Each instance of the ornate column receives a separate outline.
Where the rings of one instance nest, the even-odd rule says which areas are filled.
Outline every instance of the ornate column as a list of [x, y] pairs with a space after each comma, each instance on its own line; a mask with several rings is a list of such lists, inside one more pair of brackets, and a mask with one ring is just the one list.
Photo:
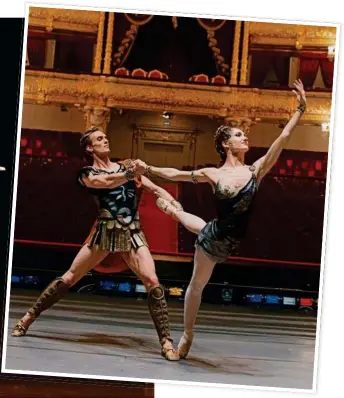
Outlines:
[[259, 122], [260, 120], [256, 118], [255, 119], [240, 117], [225, 117], [224, 120], [224, 124], [228, 125], [232, 127], [236, 127], [240, 129], [246, 133], [247, 134], [249, 134], [250, 130], [251, 127]]
[[98, 106], [86, 106], [82, 107], [78, 107], [79, 110], [84, 113], [84, 118], [86, 121], [86, 127], [85, 131], [86, 131], [94, 127], [98, 128], [105, 133], [106, 133], [109, 121], [111, 116], [111, 112], [110, 108]]
[[103, 44], [104, 31], [105, 17], [105, 12], [100, 12], [97, 40], [96, 49], [96, 53], [94, 62], [93, 73], [101, 73], [101, 68]]
[[56, 44], [56, 40], [46, 40], [46, 46], [45, 59], [45, 63], [44, 68], [51, 69], [55, 68], [54, 67], [55, 55]]
[[300, 59], [295, 57], [291, 57], [290, 59], [289, 74], [289, 80], [288, 84], [292, 89], [294, 81], [298, 78], [300, 65]]
[[230, 84], [236, 85], [238, 82], [238, 73], [239, 53], [240, 38], [241, 26], [242, 22], [240, 21], [236, 21], [235, 24], [235, 30], [234, 41], [232, 59], [231, 73]]
[[115, 13], [111, 12], [109, 12], [108, 26], [107, 31], [107, 36], [105, 54], [104, 66], [103, 70], [103, 74], [110, 74], [111, 72], [111, 63], [112, 57], [113, 39], [114, 28], [115, 18]]
[[244, 29], [243, 46], [241, 64], [240, 81], [240, 85], [248, 85], [248, 61], [249, 41], [249, 26], [250, 22], [245, 20], [244, 25]]
[[321, 128], [322, 136], [323, 138], [328, 140], [329, 139], [330, 129], [330, 122], [325, 122], [321, 124]]

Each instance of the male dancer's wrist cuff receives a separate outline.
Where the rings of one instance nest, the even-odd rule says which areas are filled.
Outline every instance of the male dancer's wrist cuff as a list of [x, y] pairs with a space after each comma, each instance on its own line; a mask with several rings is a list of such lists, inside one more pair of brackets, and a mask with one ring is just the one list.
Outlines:
[[135, 176], [135, 173], [131, 170], [126, 170], [124, 174], [125, 178], [130, 181], [133, 180], [134, 180]]
[[145, 173], [148, 177], [152, 172], [152, 166], [147, 166], [145, 172]]

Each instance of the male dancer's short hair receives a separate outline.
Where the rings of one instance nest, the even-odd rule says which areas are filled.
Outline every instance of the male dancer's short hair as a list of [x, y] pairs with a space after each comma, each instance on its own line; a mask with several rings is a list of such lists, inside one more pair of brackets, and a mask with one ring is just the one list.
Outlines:
[[91, 134], [97, 131], [99, 131], [99, 128], [95, 127], [93, 127], [85, 132], [82, 136], [80, 140], [80, 145], [82, 148], [85, 154], [92, 156], [92, 154], [88, 151], [87, 150], [87, 146], [91, 144], [91, 142], [90, 138]]

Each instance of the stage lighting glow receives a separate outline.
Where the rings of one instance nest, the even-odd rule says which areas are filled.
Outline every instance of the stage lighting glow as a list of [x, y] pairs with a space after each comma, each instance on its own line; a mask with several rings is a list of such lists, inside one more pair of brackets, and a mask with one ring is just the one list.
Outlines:
[[263, 300], [263, 295], [261, 294], [247, 294], [246, 299], [247, 297], [248, 302], [253, 303], [261, 303]]
[[116, 283], [110, 280], [104, 280], [100, 282], [100, 286], [103, 290], [108, 291], [116, 291], [118, 286]]
[[40, 280], [40, 278], [36, 276], [24, 276], [24, 283], [30, 285], [35, 285], [39, 284]]
[[131, 291], [131, 284], [129, 283], [119, 283], [119, 291], [121, 292], [130, 293]]
[[300, 307], [312, 307], [313, 303], [313, 299], [311, 298], [300, 298], [300, 303], [299, 301]]
[[173, 288], [169, 288], [169, 294], [172, 296], [176, 296], [181, 297], [183, 294], [183, 289], [181, 288], [175, 287], [171, 287]]
[[294, 306], [296, 305], [296, 298], [294, 297], [283, 297], [283, 305]]
[[266, 304], [279, 304], [280, 302], [280, 297], [275, 295], [267, 295], [265, 299]]
[[146, 293], [147, 291], [144, 285], [138, 284], [136, 284], [135, 288], [135, 292], [138, 293]]
[[227, 302], [231, 302], [232, 300], [233, 293], [233, 289], [231, 288], [223, 288], [222, 291], [222, 299]]

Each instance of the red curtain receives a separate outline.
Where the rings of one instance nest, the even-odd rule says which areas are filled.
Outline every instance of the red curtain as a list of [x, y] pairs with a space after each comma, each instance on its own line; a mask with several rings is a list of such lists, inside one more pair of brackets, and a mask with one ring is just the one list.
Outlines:
[[310, 89], [313, 88], [319, 66], [319, 59], [313, 59], [300, 57], [300, 65], [299, 78], [303, 83], [306, 89]]
[[251, 85], [256, 87], [260, 87], [264, 84], [264, 80], [270, 67], [272, 58], [271, 56], [265, 56], [261, 54], [252, 54], [252, 65], [250, 79], [250, 83]]
[[[163, 213], [156, 205], [156, 199], [155, 195], [146, 191], [143, 191], [140, 202], [139, 211], [142, 229], [145, 235], [152, 253], [178, 254], [178, 223], [171, 217]], [[170, 184], [158, 184], [171, 194], [174, 198], [178, 199], [178, 184]]]
[[76, 41], [65, 41], [61, 40], [56, 42], [55, 69], [62, 71], [66, 71], [76, 73], [92, 73], [92, 68], [93, 44], [91, 40], [86, 41], [88, 42]]
[[37, 68], [44, 68], [45, 62], [45, 42], [44, 38], [33, 38], [29, 37], [27, 43], [27, 49], [30, 66], [30, 67]]
[[285, 56], [283, 57], [279, 56], [278, 58], [277, 56], [273, 58], [273, 63], [274, 71], [281, 87], [288, 87], [289, 79], [289, 66], [290, 58]]
[[251, 81], [251, 85], [258, 87], [262, 86], [269, 70], [273, 68], [274, 71], [279, 82], [280, 87], [284, 87], [288, 86], [289, 74], [289, 57], [283, 56], [277, 55], [279, 56], [268, 54], [258, 53], [252, 55]]
[[332, 88], [333, 84], [334, 63], [334, 61], [330, 61], [327, 59], [321, 59], [320, 61], [320, 65], [322, 77], [326, 88]]

